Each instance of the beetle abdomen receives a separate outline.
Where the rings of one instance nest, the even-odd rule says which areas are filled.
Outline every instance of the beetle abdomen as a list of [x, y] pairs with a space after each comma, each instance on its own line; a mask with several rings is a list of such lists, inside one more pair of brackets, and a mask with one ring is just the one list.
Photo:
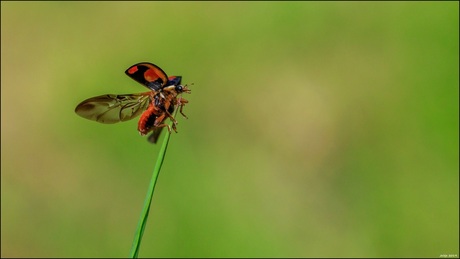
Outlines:
[[155, 122], [158, 116], [157, 115], [158, 111], [154, 105], [150, 104], [147, 110], [144, 111], [141, 116], [138, 123], [138, 130], [142, 136], [146, 134], [152, 129], [153, 129]]

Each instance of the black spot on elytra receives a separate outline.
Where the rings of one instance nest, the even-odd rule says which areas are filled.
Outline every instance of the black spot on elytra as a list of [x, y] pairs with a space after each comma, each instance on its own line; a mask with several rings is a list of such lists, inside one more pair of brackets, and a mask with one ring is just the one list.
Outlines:
[[133, 73], [130, 73], [127, 69], [126, 74], [138, 82], [146, 86], [150, 89], [156, 91], [160, 90], [165, 82], [160, 78], [159, 78], [154, 81], [150, 82], [145, 79], [145, 74], [150, 68], [146, 66], [137, 66], [138, 70]]

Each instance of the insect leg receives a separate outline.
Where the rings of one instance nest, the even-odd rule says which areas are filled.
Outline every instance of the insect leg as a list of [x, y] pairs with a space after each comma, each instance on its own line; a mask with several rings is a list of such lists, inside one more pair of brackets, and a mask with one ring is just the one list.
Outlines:
[[178, 123], [176, 119], [167, 111], [165, 111], [165, 112], [169, 118], [170, 118], [173, 123], [172, 127], [177, 134], [177, 130], [176, 126]]
[[179, 110], [181, 114], [184, 118], [188, 119], [188, 117], [184, 114], [182, 110], [186, 103], [188, 103], [188, 100], [185, 99], [181, 97], [180, 96], [177, 100], [177, 104], [180, 106], [180, 110]]
[[156, 118], [153, 126], [156, 128], [167, 127], [169, 132], [170, 134], [171, 132], [171, 128], [168, 124], [164, 124], [163, 121], [165, 120], [165, 116], [166, 116], [164, 112], [163, 114], [159, 116]]

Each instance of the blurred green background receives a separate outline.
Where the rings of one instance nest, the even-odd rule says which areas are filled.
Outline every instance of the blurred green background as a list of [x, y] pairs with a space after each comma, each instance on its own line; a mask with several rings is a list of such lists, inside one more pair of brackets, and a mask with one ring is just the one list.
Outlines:
[[147, 90], [124, 74], [125, 69], [138, 62], [147, 61], [157, 64], [170, 75], [183, 75], [183, 83], [194, 83], [185, 112], [190, 119], [179, 118], [178, 133], [173, 135], [155, 193], [139, 257], [438, 257], [459, 254], [459, 2], [5, 2], [1, 1], [1, 257], [124, 257], [128, 255], [160, 145], [152, 145], [137, 133], [137, 120], [111, 125], [105, 125], [83, 119], [74, 113], [75, 106], [84, 99], [107, 93], [122, 94], [142, 92]]

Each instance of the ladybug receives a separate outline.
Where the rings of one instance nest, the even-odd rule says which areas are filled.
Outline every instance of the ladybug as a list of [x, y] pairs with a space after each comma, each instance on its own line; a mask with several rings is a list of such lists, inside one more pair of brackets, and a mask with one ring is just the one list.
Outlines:
[[152, 132], [148, 139], [151, 143], [156, 143], [163, 127], [167, 127], [170, 133], [172, 128], [164, 122], [169, 117], [173, 122], [172, 129], [177, 133], [177, 120], [171, 115], [178, 106], [181, 114], [186, 118], [188, 117], [182, 111], [183, 107], [188, 101], [178, 95], [192, 92], [186, 85], [181, 85], [182, 76], [172, 76], [168, 77], [164, 71], [159, 67], [151, 63], [145, 62], [141, 62], [130, 67], [124, 72], [130, 77], [151, 90], [146, 92], [131, 94], [107, 94], [90, 98], [83, 101], [75, 107], [75, 112], [82, 117], [91, 120], [106, 124], [110, 124], [130, 120], [137, 116], [141, 115], [138, 124], [138, 131], [142, 136]]

